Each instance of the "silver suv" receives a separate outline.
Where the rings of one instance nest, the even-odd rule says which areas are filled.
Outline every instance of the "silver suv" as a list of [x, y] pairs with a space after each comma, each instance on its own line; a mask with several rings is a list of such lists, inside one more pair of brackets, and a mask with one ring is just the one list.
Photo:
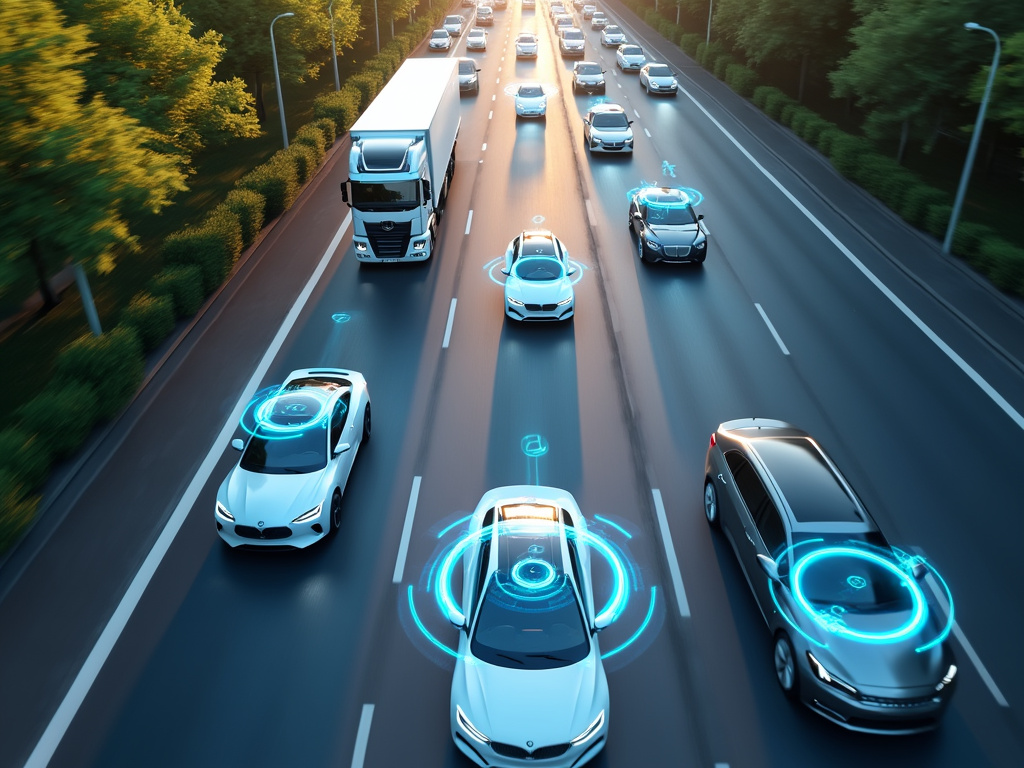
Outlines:
[[598, 152], [633, 153], [634, 137], [631, 127], [632, 121], [628, 119], [624, 109], [620, 105], [608, 103], [593, 105], [584, 118], [584, 146], [591, 153]]

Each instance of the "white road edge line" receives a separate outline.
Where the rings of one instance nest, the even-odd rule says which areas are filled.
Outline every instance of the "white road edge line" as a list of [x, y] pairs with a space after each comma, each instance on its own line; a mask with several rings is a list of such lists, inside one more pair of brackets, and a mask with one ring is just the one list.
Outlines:
[[644, 128], [644, 132], [648, 138], [651, 138], [651, 134], [649, 130], [646, 128]]
[[363, 705], [355, 743], [353, 753], [351, 768], [363, 768], [367, 748], [374, 709], [374, 704], [368, 703]]
[[448, 348], [453, 325], [453, 323], [456, 307], [457, 299], [453, 298], [451, 302], [447, 323], [442, 345], [443, 350]]
[[870, 270], [823, 224], [791, 193], [746, 150], [707, 110], [695, 97], [684, 88], [679, 88], [754, 166], [836, 247], [875, 287], [987, 395], [1019, 428], [1024, 429], [1024, 416], [1019, 412], [927, 325]]
[[591, 202], [589, 198], [584, 200], [589, 224], [592, 228], [596, 228], [598, 224], [593, 210]]
[[404, 567], [408, 551], [421, 481], [421, 476], [414, 476], [405, 519], [393, 577], [393, 584], [401, 584], [404, 572]]
[[[957, 622], [954, 621], [952, 631], [978, 672], [980, 676], [999, 706], [1008, 708], [1009, 704], [999, 688]], [[939, 588], [933, 576], [929, 572], [925, 580], [929, 587], [948, 616], [950, 608], [943, 593]]]
[[784, 355], [789, 356], [790, 353], [765, 312], [759, 303], [755, 303], [755, 307], [761, 316]]
[[690, 618], [690, 611], [683, 584], [677, 557], [674, 548], [660, 489], [651, 489], [656, 509], [661, 535], [669, 563], [670, 573], [675, 591], [680, 615], [685, 618]]
[[224, 452], [228, 439], [237, 427], [242, 414], [286, 339], [351, 223], [351, 211], [346, 216], [309, 280], [299, 295], [243, 391], [241, 396], [163, 529], [108, 622], [25, 764], [25, 768], [43, 768], [47, 766], [147, 588], [153, 576]]
[[468, 213], [467, 222], [465, 232], [465, 236], [470, 234], [473, 215], [473, 209], [470, 209]]

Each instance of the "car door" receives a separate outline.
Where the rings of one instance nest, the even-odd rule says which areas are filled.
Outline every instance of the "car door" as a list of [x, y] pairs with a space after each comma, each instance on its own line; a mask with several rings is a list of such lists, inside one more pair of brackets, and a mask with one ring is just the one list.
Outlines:
[[[352, 466], [357, 436], [355, 432], [355, 419], [351, 417], [350, 408], [350, 398], [351, 394], [350, 390], [343, 393], [335, 403], [331, 413], [330, 428], [330, 446], [332, 460], [335, 464], [335, 481], [337, 486], [344, 493], [347, 482]], [[348, 443], [350, 447], [342, 452], [334, 455], [341, 443]]]

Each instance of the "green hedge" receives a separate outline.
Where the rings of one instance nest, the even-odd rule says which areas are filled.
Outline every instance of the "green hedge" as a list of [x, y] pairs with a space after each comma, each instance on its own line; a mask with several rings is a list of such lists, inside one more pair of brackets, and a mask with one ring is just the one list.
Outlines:
[[980, 224], [961, 220], [957, 223], [952, 242], [952, 253], [970, 262], [973, 254], [978, 252], [983, 241], [995, 236], [995, 231], [990, 227]]
[[236, 188], [253, 190], [265, 198], [264, 220], [269, 221], [278, 217], [292, 205], [299, 191], [300, 184], [295, 163], [291, 158], [283, 157], [278, 152], [267, 162], [255, 168], [236, 182]]
[[337, 136], [337, 126], [333, 119], [325, 118], [321, 118], [308, 123], [306, 127], [314, 127], [319, 130], [324, 138], [324, 142], [325, 150], [330, 149], [333, 145]]
[[834, 124], [815, 114], [806, 118], [797, 132], [804, 141], [813, 146], [817, 146], [818, 139], [822, 132], [829, 129], [836, 128]]
[[303, 184], [311, 178], [319, 164], [319, 158], [315, 150], [306, 143], [292, 143], [287, 150], [280, 150], [275, 154], [275, 158], [280, 158], [280, 162], [291, 162], [295, 168], [298, 184]]
[[725, 74], [725, 82], [731, 89], [740, 95], [746, 97], [750, 97], [757, 85], [758, 77], [756, 73], [752, 69], [737, 63], [732, 63], [727, 66]]
[[821, 153], [828, 156], [831, 150], [833, 144], [836, 138], [845, 134], [842, 130], [837, 127], [833, 126], [824, 129], [820, 132], [815, 143], [816, 146]]
[[[39, 436], [18, 427], [8, 427], [0, 432], [0, 471], [9, 472], [25, 492], [30, 492], [40, 487], [47, 478], [52, 460], [50, 448]], [[0, 507], [0, 519], [6, 514]]]
[[713, 67], [714, 63], [718, 56], [726, 52], [724, 45], [717, 41], [710, 42], [710, 45], [702, 41], [697, 47], [697, 60], [700, 65], [706, 69]]
[[316, 98], [313, 105], [313, 114], [318, 120], [329, 119], [334, 123], [338, 132], [345, 132], [349, 130], [361, 112], [361, 93], [357, 87], [347, 82], [339, 91], [330, 93]]
[[682, 33], [678, 40], [678, 45], [686, 54], [695, 59], [697, 54], [697, 50], [701, 42], [705, 42], [705, 36], [695, 33]]
[[372, 69], [367, 69], [353, 76], [348, 79], [346, 85], [352, 85], [358, 90], [360, 95], [359, 108], [361, 112], [373, 99], [379, 92], [383, 85], [384, 79], [383, 75], [380, 71]]
[[830, 161], [839, 173], [848, 178], [854, 179], [862, 159], [867, 155], [873, 152], [873, 146], [870, 141], [864, 138], [851, 135], [840, 131], [833, 136], [828, 155]]
[[133, 397], [143, 379], [144, 363], [142, 345], [135, 330], [129, 327], [119, 326], [99, 336], [87, 334], [80, 337], [60, 351], [56, 359], [54, 379], [64, 381], [81, 381], [92, 385], [98, 398], [100, 416], [107, 419], [115, 416]]
[[175, 318], [173, 300], [166, 296], [155, 296], [145, 291], [136, 294], [122, 311], [119, 324], [130, 326], [136, 330], [145, 352], [157, 348], [174, 330]]
[[34, 518], [39, 500], [38, 496], [26, 496], [24, 492], [24, 483], [8, 470], [0, 469], [0, 553], [4, 552], [19, 540]]
[[301, 127], [297, 132], [292, 144], [303, 144], [308, 146], [313, 149], [316, 154], [318, 164], [322, 159], [326, 151], [327, 144], [326, 137], [319, 127], [311, 123]]
[[766, 103], [769, 96], [776, 94], [785, 95], [781, 90], [774, 86], [764, 85], [760, 85], [754, 88], [752, 96], [752, 101], [754, 105], [763, 111], [766, 111]]
[[[166, 264], [198, 266], [201, 270], [204, 295], [210, 295], [224, 280], [242, 251], [242, 229], [238, 219], [226, 206], [217, 206], [199, 227], [183, 229], [170, 235], [163, 242], [163, 257]], [[240, 178], [239, 184], [245, 181], [252, 173]]]
[[792, 117], [801, 106], [795, 101], [789, 101], [783, 105], [778, 118], [779, 123], [788, 127], [791, 125]]
[[1024, 250], [999, 237], [990, 237], [981, 242], [980, 247], [982, 262], [985, 266], [985, 272], [994, 285], [1004, 291], [1024, 296]]
[[948, 203], [948, 195], [943, 191], [922, 183], [917, 183], [907, 190], [898, 212], [907, 222], [915, 226], [923, 227], [925, 223], [925, 217], [930, 206], [935, 205], [942, 205]]
[[[251, 189], [236, 188], [228, 192], [223, 205], [237, 218], [240, 228], [242, 250], [248, 248], [255, 240], [263, 226], [266, 201], [263, 195]], [[333, 126], [332, 121], [327, 121]]]
[[80, 381], [69, 381], [59, 384], [52, 384], [19, 408], [16, 413], [18, 427], [27, 434], [36, 435], [49, 455], [55, 458], [63, 458], [72, 454], [83, 444], [100, 417], [98, 398], [92, 386]]
[[930, 205], [926, 210], [923, 223], [924, 229], [938, 239], [943, 240], [949, 225], [952, 213], [952, 205], [944, 203]]
[[176, 317], [180, 319], [193, 317], [202, 305], [205, 294], [203, 287], [202, 274], [199, 265], [180, 264], [165, 266], [150, 282], [148, 289], [154, 296], [167, 296], [172, 302]]
[[802, 136], [803, 128], [807, 121], [816, 119], [820, 119], [817, 114], [807, 107], [798, 104], [792, 111], [789, 117], [788, 125], [796, 134]]
[[908, 190], [920, 182], [913, 173], [901, 166], [894, 158], [873, 152], [868, 152], [861, 156], [853, 178], [862, 187], [892, 210], [899, 209]]
[[794, 100], [780, 90], [776, 89], [765, 96], [764, 111], [769, 117], [775, 120], [779, 120], [782, 112], [785, 107], [790, 104], [795, 104]]

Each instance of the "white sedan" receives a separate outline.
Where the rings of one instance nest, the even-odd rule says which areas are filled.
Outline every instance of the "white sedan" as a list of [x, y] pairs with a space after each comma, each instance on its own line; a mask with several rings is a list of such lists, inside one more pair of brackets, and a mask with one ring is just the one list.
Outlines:
[[246, 427], [250, 434], [247, 442], [236, 438], [230, 445], [243, 453], [237, 465], [232, 468], [218, 490], [215, 509], [215, 522], [220, 537], [232, 547], [304, 548], [336, 531], [340, 525], [342, 498], [357, 452], [370, 440], [371, 412], [367, 384], [362, 374], [347, 370], [325, 368], [293, 371], [276, 391], [252, 404]]
[[669, 65], [653, 62], [649, 62], [641, 68], [639, 75], [639, 82], [648, 94], [666, 94], [677, 95], [678, 82]]
[[472, 516], [462, 559], [463, 570], [461, 603], [449, 594], [446, 599], [448, 619], [461, 630], [451, 690], [450, 717], [452, 737], [458, 749], [477, 765], [504, 768], [535, 764], [553, 768], [579, 767], [600, 753], [607, 736], [609, 717], [609, 693], [596, 633], [610, 621], [595, 614], [586, 520], [570, 492], [541, 486], [507, 486], [485, 493]]
[[621, 27], [614, 25], [608, 25], [602, 30], [601, 43], [603, 47], [616, 47], [626, 42], [626, 37]]
[[467, 35], [466, 50], [486, 50], [487, 44], [487, 31], [479, 27], [473, 27]]
[[517, 120], [521, 117], [537, 117], [544, 118], [546, 114], [547, 97], [542, 86], [535, 83], [524, 83], [517, 87], [515, 93], [515, 108]]
[[616, 63], [622, 72], [631, 71], [638, 72], [646, 62], [646, 56], [644, 51], [641, 46], [633, 44], [621, 44], [617, 50], [616, 55]]
[[433, 30], [428, 42], [428, 48], [431, 50], [449, 50], [452, 42], [452, 38], [449, 32], [442, 28]]
[[528, 32], [520, 32], [517, 37], [515, 45], [517, 58], [537, 58], [538, 54], [538, 45], [536, 36], [532, 33]]
[[509, 243], [505, 256], [505, 265], [501, 272], [506, 275], [505, 290], [505, 315], [511, 319], [523, 321], [556, 321], [572, 319], [574, 312], [574, 292], [572, 278], [577, 269], [570, 263], [568, 249], [548, 230], [534, 230], [523, 232]]

